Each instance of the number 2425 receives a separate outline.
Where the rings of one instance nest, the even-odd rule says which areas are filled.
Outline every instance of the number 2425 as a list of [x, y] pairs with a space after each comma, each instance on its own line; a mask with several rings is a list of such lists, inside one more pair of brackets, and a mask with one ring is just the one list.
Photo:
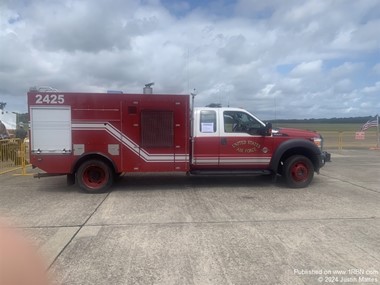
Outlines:
[[38, 94], [36, 96], [36, 104], [63, 104], [65, 101], [64, 95], [60, 94], [61, 95], [53, 94], [48, 94], [44, 95]]

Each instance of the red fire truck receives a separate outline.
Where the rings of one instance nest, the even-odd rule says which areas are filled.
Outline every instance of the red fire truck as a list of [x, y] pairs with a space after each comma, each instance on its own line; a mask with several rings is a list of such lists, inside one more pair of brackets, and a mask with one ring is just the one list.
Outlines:
[[120, 173], [145, 172], [167, 172], [172, 171], [190, 174], [219, 175], [243, 175], [266, 174], [283, 176], [288, 186], [295, 188], [307, 187], [313, 179], [314, 172], [318, 172], [330, 154], [322, 151], [323, 138], [315, 132], [292, 129], [272, 129], [271, 124], [266, 124], [244, 109], [238, 108], [190, 108], [190, 95], [103, 93], [83, 93], [59, 92], [55, 90], [31, 88], [28, 94], [28, 105], [30, 117], [30, 160], [33, 166], [45, 171], [36, 176], [67, 175], [69, 182], [76, 182], [84, 191], [94, 193], [107, 191]]

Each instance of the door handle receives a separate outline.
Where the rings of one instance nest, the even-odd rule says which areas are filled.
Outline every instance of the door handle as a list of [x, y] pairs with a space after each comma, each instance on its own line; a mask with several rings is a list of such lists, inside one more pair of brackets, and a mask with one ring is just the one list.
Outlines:
[[221, 138], [221, 145], [227, 145], [227, 138], [223, 137], [225, 138]]

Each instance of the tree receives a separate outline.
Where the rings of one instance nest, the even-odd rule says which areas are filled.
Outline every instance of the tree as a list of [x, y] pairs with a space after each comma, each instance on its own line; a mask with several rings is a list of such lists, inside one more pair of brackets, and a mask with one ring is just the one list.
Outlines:
[[0, 102], [0, 110], [4, 110], [4, 109], [6, 105], [6, 103], [4, 102]]

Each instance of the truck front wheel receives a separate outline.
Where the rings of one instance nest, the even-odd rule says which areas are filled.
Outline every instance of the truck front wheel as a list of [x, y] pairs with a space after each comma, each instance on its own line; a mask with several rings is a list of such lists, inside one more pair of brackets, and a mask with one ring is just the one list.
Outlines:
[[76, 180], [80, 188], [84, 191], [88, 193], [102, 193], [108, 190], [108, 189], [113, 183], [113, 179], [114, 177], [113, 172], [109, 165], [104, 162], [100, 160], [88, 160], [81, 164], [76, 173]]
[[311, 182], [313, 178], [314, 174], [314, 168], [312, 162], [307, 157], [300, 155], [295, 155], [290, 157], [285, 161], [284, 168], [284, 174], [287, 185], [292, 188], [303, 188], [308, 186]]

